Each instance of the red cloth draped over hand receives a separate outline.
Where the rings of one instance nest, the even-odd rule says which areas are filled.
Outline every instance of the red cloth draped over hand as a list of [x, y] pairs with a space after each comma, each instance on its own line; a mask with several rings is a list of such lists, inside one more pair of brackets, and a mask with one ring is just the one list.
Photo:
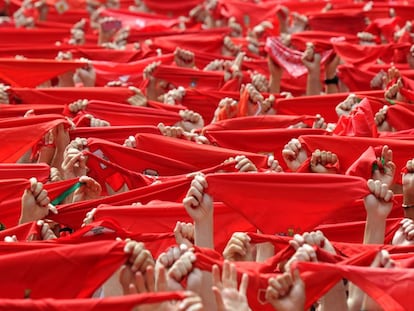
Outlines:
[[334, 135], [346, 136], [369, 137], [378, 137], [377, 129], [376, 125], [374, 121], [374, 117], [369, 100], [365, 97], [361, 102], [356, 105], [348, 116], [342, 115], [339, 119], [335, 128], [333, 132]]

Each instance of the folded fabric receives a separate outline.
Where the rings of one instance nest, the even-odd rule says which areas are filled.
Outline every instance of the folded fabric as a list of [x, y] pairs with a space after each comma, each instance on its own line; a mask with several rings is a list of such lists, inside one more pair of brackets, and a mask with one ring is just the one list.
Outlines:
[[377, 127], [374, 121], [374, 115], [369, 100], [365, 98], [357, 104], [355, 106], [349, 115], [342, 115], [339, 119], [335, 128], [332, 135], [336, 135], [352, 137], [378, 137]]

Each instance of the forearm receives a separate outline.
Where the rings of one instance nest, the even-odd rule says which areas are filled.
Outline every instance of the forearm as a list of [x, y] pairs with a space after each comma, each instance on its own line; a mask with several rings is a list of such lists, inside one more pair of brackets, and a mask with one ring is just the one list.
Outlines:
[[356, 286], [351, 283], [349, 283], [349, 289], [348, 308], [349, 311], [360, 311], [361, 309], [364, 297], [364, 292], [361, 290]]
[[331, 310], [340, 311], [348, 311], [348, 308], [346, 298], [347, 300], [346, 294], [345, 287], [342, 280], [336, 284], [328, 293], [323, 296], [321, 302], [320, 311], [327, 311]]
[[366, 225], [365, 226], [364, 239], [363, 243], [366, 244], [383, 244], [385, 235], [386, 223], [385, 219], [386, 218], [367, 215]]
[[277, 75], [273, 74], [274, 75], [270, 75], [269, 86], [269, 92], [272, 93], [280, 93], [280, 91], [281, 77]]
[[202, 280], [200, 290], [199, 294], [202, 299], [204, 308], [206, 310], [213, 310], [211, 311], [217, 310], [217, 307], [215, 297], [212, 288], [213, 285], [212, 276], [211, 272], [203, 271], [202, 272]]
[[206, 219], [204, 219], [200, 221], [195, 221], [194, 224], [194, 239], [195, 245], [201, 247], [214, 249], [214, 236], [213, 217], [209, 217]]
[[310, 96], [311, 95], [320, 95], [322, 89], [320, 79], [320, 70], [312, 70], [314, 71], [309, 71], [307, 78], [307, 84], [306, 95]]

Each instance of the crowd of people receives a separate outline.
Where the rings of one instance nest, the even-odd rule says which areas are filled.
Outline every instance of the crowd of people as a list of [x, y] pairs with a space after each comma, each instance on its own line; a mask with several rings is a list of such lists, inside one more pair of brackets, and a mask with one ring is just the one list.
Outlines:
[[0, 310], [185, 310], [189, 311], [298, 310], [414, 310], [409, 294], [414, 281], [414, 105], [414, 34], [411, 1], [187, 0], [177, 1], [133, 0], [0, 0], [0, 190], [0, 275]]

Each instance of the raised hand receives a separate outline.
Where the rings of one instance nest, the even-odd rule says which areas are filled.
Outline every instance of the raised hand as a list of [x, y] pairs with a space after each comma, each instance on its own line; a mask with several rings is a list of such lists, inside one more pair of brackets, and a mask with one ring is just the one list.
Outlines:
[[219, 311], [250, 311], [246, 295], [248, 283], [248, 274], [243, 274], [240, 284], [240, 287], [238, 288], [237, 274], [236, 267], [228, 261], [224, 261], [222, 274], [220, 278], [220, 271], [218, 266], [214, 265], [212, 270], [213, 280], [213, 291], [216, 299], [217, 309]]

